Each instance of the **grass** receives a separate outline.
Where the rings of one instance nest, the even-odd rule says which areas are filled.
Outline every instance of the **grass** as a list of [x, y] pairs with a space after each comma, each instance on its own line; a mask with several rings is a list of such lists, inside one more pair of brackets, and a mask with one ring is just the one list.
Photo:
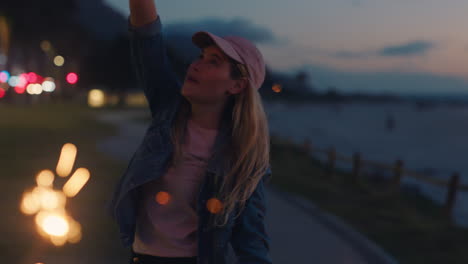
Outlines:
[[353, 184], [350, 173], [342, 171], [337, 172], [333, 178], [326, 177], [326, 169], [321, 162], [313, 158], [300, 148], [277, 138], [272, 137], [271, 159], [273, 175], [271, 183], [283, 190], [303, 195], [312, 201], [323, 210], [337, 216], [383, 248], [387, 252], [393, 256], [401, 263], [415, 264], [468, 263], [468, 229], [452, 226], [444, 216], [442, 208], [427, 198], [413, 194], [397, 193], [377, 196], [373, 185], [362, 180], [360, 184]]
[[[22, 106], [0, 105], [0, 164], [2, 172], [0, 176], [0, 197], [2, 202], [3, 216], [0, 223], [3, 229], [0, 241], [0, 254], [5, 263], [35, 263], [45, 256], [76, 256], [81, 258], [96, 255], [112, 255], [116, 257], [125, 257], [126, 253], [120, 244], [117, 226], [106, 213], [105, 206], [118, 179], [123, 172], [127, 164], [119, 162], [100, 152], [96, 148], [96, 144], [100, 139], [116, 134], [115, 128], [95, 121], [91, 116], [102, 110], [91, 109], [84, 106], [69, 104], [54, 104], [50, 105]], [[61, 148], [66, 143], [72, 143], [76, 145], [78, 150], [74, 168], [84, 167], [90, 170], [92, 177], [77, 196], [67, 201], [67, 209], [74, 219], [81, 223], [83, 236], [81, 242], [77, 244], [70, 244], [57, 248], [46, 242], [35, 232], [34, 217], [22, 214], [19, 210], [19, 205], [24, 191], [35, 186], [35, 176], [40, 170], [48, 169], [55, 171]], [[56, 177], [54, 184], [54, 189], [60, 189], [67, 179]], [[117, 248], [121, 252], [111, 252]]]

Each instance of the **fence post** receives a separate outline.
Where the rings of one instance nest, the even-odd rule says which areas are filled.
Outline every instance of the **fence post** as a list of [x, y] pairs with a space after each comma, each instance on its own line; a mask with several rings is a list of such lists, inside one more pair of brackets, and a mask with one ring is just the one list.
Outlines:
[[353, 183], [357, 184], [359, 182], [361, 173], [362, 163], [361, 156], [359, 152], [355, 152], [353, 156]]
[[336, 151], [334, 147], [331, 147], [328, 153], [328, 166], [327, 177], [333, 177], [335, 169], [336, 163]]
[[447, 216], [451, 221], [453, 217], [453, 210], [456, 200], [458, 190], [460, 183], [460, 176], [458, 172], [454, 172], [451, 177], [448, 187], [448, 190], [447, 195], [445, 208]]
[[402, 160], [397, 160], [395, 163], [393, 171], [394, 173], [394, 184], [396, 189], [398, 190], [400, 186], [401, 182], [401, 179], [403, 175], [403, 166], [404, 164]]

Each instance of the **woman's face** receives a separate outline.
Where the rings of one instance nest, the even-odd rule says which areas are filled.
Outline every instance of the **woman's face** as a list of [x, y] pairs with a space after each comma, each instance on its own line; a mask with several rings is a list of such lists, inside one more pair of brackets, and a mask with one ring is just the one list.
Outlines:
[[205, 103], [218, 103], [223, 101], [231, 94], [240, 92], [239, 82], [230, 78], [230, 63], [226, 54], [220, 49], [216, 45], [212, 45], [205, 48], [201, 51], [199, 57], [190, 64], [187, 71], [182, 89], [182, 95], [192, 102]]

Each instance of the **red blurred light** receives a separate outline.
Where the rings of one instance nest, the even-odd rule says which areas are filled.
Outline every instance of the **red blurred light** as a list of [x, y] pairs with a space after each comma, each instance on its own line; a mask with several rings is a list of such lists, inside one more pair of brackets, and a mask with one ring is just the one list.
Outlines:
[[35, 76], [37, 76], [36, 83], [42, 83], [43, 82], [45, 78], [43, 76], [37, 75]]
[[19, 78], [20, 80], [17, 86], [21, 88], [25, 88], [29, 82], [28, 83], [29, 76], [28, 78], [28, 74], [24, 73], [19, 76]]
[[38, 76], [33, 72], [31, 72], [27, 74], [27, 79], [29, 83], [36, 83], [38, 78]]
[[66, 78], [67, 82], [71, 84], [75, 84], [78, 80], [78, 78], [77, 74], [72, 72], [72, 73], [67, 74]]
[[16, 93], [21, 94], [23, 94], [25, 92], [26, 88], [24, 87], [22, 87], [16, 86], [14, 89]]
[[6, 92], [4, 89], [0, 88], [0, 98], [3, 98], [5, 96]]

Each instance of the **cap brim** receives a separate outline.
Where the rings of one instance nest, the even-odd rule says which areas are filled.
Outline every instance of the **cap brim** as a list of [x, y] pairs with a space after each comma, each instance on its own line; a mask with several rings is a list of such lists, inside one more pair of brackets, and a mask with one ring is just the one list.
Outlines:
[[231, 43], [222, 38], [215, 35], [209, 32], [205, 31], [198, 31], [192, 35], [192, 42], [197, 46], [200, 48], [203, 48], [210, 45], [214, 44], [220, 48], [226, 55], [240, 63], [244, 63], [238, 54], [235, 50]]

